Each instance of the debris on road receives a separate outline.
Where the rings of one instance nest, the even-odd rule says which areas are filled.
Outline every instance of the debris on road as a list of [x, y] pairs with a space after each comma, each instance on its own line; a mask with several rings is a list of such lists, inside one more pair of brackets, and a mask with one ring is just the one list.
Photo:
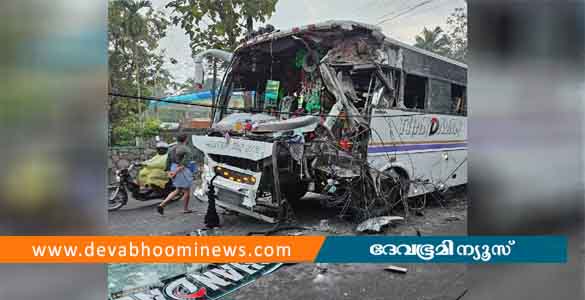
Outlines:
[[193, 231], [187, 235], [191, 236], [218, 236], [223, 235], [219, 229], [215, 228], [203, 228], [202, 229], [198, 229], [195, 231]]
[[463, 298], [466, 294], [468, 291], [468, 289], [466, 289], [454, 300], [459, 300]]
[[330, 279], [326, 274], [328, 270], [328, 264], [324, 263], [317, 263], [315, 266], [314, 272], [316, 272], [317, 273], [314, 279], [313, 278], [313, 282], [317, 284], [321, 284], [326, 283], [331, 281], [331, 277]]
[[304, 235], [304, 232], [300, 232], [301, 231], [297, 232], [292, 232], [287, 235], [291, 236], [299, 236]]
[[356, 229], [359, 232], [380, 232], [383, 227], [389, 224], [394, 221], [403, 221], [404, 219], [403, 217], [397, 216], [384, 216], [380, 217], [377, 217], [369, 219], [359, 224]]
[[317, 269], [318, 273], [323, 274], [327, 272], [328, 268], [328, 264], [324, 263], [317, 263], [316, 266], [316, 271]]
[[318, 226], [313, 226], [311, 229], [318, 232], [333, 234], [339, 234], [339, 232], [329, 225], [329, 220], [327, 219], [321, 219]]
[[319, 229], [320, 231], [324, 231], [325, 232], [330, 230], [331, 229], [330, 227], [327, 219], [322, 219], [321, 221], [320, 219]]
[[392, 265], [390, 265], [386, 267], [383, 269], [390, 272], [392, 272], [404, 274], [406, 274], [408, 270], [405, 268]]
[[456, 216], [449, 216], [444, 219], [444, 220], [448, 222], [460, 221], [461, 219], [460, 217]]
[[[309, 230], [312, 228], [300, 226], [283, 226], [279, 224], [277, 224], [270, 229], [266, 231], [252, 231], [247, 233], [248, 236], [257, 235], [265, 235], [267, 236], [272, 235], [279, 232], [289, 230]], [[296, 234], [300, 233], [302, 232], [296, 232], [298, 233]]]

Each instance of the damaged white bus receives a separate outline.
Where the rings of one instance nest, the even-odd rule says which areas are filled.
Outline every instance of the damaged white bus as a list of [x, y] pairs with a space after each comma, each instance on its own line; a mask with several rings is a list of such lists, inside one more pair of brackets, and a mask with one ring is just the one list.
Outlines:
[[247, 40], [231, 56], [216, 50], [205, 53], [231, 59], [221, 85], [210, 131], [206, 136], [193, 136], [193, 145], [205, 153], [205, 164], [202, 176], [203, 183], [196, 196], [204, 199], [211, 189], [218, 206], [270, 222], [278, 222], [291, 215], [296, 202], [308, 192], [323, 194], [323, 205], [340, 208], [342, 214], [362, 219], [388, 213], [396, 208], [408, 214], [408, 208], [417, 196], [467, 184], [467, 170], [466, 65], [408, 45], [384, 36], [378, 27], [350, 21], [331, 21], [282, 31], [268, 30]]

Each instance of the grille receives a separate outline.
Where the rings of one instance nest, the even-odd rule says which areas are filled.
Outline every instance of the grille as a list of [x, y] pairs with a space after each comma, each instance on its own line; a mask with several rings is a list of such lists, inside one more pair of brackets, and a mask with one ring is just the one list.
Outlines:
[[218, 190], [217, 197], [218, 200], [227, 203], [240, 206], [245, 198], [243, 196], [235, 192], [228, 190], [219, 188]]

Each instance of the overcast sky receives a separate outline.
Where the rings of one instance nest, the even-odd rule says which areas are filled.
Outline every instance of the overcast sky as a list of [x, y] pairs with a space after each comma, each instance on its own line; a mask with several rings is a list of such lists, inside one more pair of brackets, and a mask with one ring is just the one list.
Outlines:
[[[377, 24], [381, 21], [399, 14], [401, 15], [392, 20], [379, 24], [386, 35], [410, 44], [414, 43], [414, 38], [425, 27], [439, 26], [446, 28], [446, 20], [456, 7], [465, 7], [465, 0], [279, 0], [276, 6], [276, 11], [267, 23], [274, 25], [277, 29], [286, 29], [302, 25], [331, 20], [350, 20], [373, 24]], [[166, 49], [168, 55], [178, 60], [178, 65], [168, 65], [167, 67], [178, 81], [182, 82], [193, 74], [193, 66], [189, 45], [189, 39], [180, 27], [171, 27], [166, 38], [161, 41], [161, 48]], [[153, 6], [158, 9], [162, 9], [169, 0], [152, 0]]]

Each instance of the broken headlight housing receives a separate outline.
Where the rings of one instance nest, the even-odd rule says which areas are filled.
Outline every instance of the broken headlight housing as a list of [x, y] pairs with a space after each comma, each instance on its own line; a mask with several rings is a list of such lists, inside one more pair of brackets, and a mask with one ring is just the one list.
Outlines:
[[214, 169], [215, 173], [219, 176], [235, 182], [247, 184], [251, 185], [255, 185], [256, 183], [256, 179], [254, 176], [245, 174], [228, 169], [220, 166], [216, 166]]

